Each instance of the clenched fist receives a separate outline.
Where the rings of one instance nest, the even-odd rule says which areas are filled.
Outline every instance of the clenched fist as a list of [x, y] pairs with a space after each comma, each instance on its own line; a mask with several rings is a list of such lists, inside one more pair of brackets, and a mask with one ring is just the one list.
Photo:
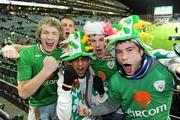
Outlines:
[[76, 72], [71, 65], [67, 65], [64, 72], [64, 80], [62, 88], [65, 90], [70, 90], [74, 81], [74, 80], [78, 78], [78, 76]]

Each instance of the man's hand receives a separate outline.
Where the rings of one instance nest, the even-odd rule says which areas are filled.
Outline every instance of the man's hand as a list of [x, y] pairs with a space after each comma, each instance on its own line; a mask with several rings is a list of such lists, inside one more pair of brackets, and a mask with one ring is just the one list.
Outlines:
[[74, 80], [78, 78], [78, 76], [76, 72], [71, 65], [67, 65], [64, 72], [64, 80], [62, 88], [67, 91], [71, 89], [72, 87], [72, 83], [73, 85]]
[[56, 71], [59, 65], [59, 63], [54, 57], [50, 56], [46, 56], [43, 61], [44, 65], [43, 69], [47, 72], [47, 74], [51, 75], [54, 71]]
[[19, 58], [19, 54], [17, 50], [11, 45], [8, 45], [4, 46], [1, 50], [1, 55], [2, 53], [3, 57], [9, 58], [13, 59], [12, 58], [16, 59]]
[[105, 93], [102, 80], [100, 77], [96, 76], [94, 76], [93, 79], [93, 86], [95, 90], [100, 94], [98, 95], [103, 95]]
[[86, 106], [82, 104], [80, 104], [79, 107], [79, 115], [85, 117], [86, 117], [91, 115], [91, 110]]

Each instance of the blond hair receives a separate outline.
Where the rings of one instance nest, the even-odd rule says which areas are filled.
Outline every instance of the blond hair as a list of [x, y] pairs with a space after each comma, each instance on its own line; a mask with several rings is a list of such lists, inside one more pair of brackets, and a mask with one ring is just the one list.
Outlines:
[[51, 26], [56, 27], [57, 31], [58, 29], [59, 35], [59, 41], [60, 43], [63, 39], [63, 27], [60, 21], [57, 19], [53, 17], [46, 17], [42, 19], [39, 23], [37, 27], [36, 33], [34, 34], [36, 34], [36, 38], [40, 40], [41, 33], [43, 26], [43, 25], [47, 25]]

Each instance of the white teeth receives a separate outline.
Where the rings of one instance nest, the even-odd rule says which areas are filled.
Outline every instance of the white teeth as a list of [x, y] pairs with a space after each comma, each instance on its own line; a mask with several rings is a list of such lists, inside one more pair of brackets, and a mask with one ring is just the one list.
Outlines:
[[54, 43], [48, 42], [45, 43], [49, 44], [53, 44]]
[[96, 49], [96, 51], [101, 51], [103, 49]]

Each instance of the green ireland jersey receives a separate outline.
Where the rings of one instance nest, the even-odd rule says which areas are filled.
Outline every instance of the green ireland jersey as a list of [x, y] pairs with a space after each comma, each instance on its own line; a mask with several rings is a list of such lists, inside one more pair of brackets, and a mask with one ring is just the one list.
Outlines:
[[[24, 81], [30, 80], [31, 79], [39, 73], [43, 67], [43, 61], [46, 56], [51, 56], [55, 58], [56, 60], [60, 60], [60, 56], [62, 52], [62, 50], [58, 48], [55, 52], [49, 55], [48, 55], [44, 53], [40, 50], [39, 44], [26, 48], [22, 49], [20, 53], [20, 57], [17, 63], [17, 67], [18, 73], [17, 78], [19, 82]], [[57, 84], [58, 76], [57, 74], [58, 70], [48, 77], [48, 78], [40, 87], [29, 99], [29, 101], [30, 105], [35, 106], [45, 106], [53, 103], [56, 101], [57, 101], [58, 96], [57, 95]]]
[[124, 77], [121, 77], [121, 76], [119, 72], [117, 72], [112, 76], [109, 91], [109, 97], [110, 101], [117, 103], [119, 103], [122, 105], [122, 109], [125, 114], [125, 116], [126, 120], [167, 120], [169, 119], [169, 115], [171, 104], [172, 98], [172, 94], [174, 82], [173, 77], [169, 72], [166, 67], [160, 64], [161, 63], [156, 63], [158, 64], [148, 72], [144, 78], [138, 79], [128, 79]]
[[114, 59], [97, 59], [91, 62], [91, 66], [93, 69], [95, 73], [95, 75], [96, 75], [102, 78], [102, 79], [104, 83], [105, 91], [107, 91], [109, 82], [111, 77], [115, 72], [116, 70], [117, 72], [117, 67]]

